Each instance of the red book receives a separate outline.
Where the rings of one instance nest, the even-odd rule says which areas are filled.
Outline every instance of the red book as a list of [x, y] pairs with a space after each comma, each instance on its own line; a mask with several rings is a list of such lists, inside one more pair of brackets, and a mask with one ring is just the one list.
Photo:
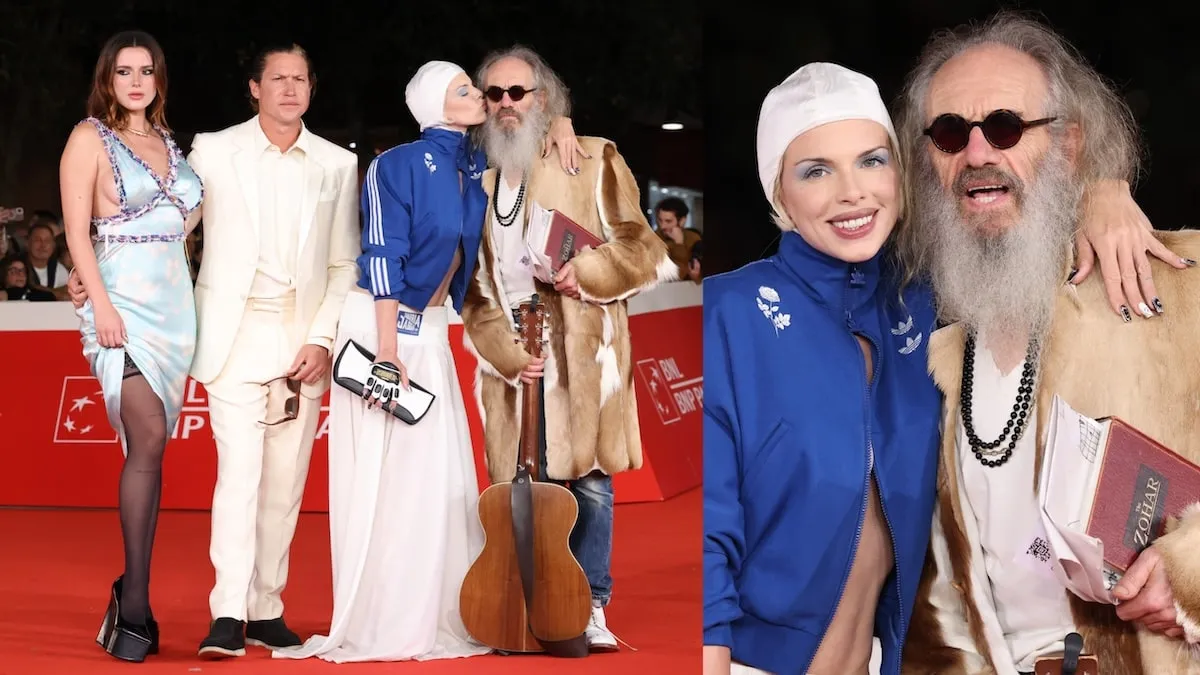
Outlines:
[[546, 210], [533, 202], [525, 236], [527, 245], [537, 264], [550, 270], [552, 274], [557, 273], [564, 264], [576, 255], [585, 247], [599, 248], [605, 242], [562, 213], [555, 210]]
[[1164, 533], [1167, 519], [1178, 516], [1184, 508], [1200, 499], [1200, 467], [1116, 417], [1099, 421], [1108, 428], [1102, 439], [1102, 453], [1100, 473], [1086, 531], [1088, 535], [1101, 540], [1104, 545], [1104, 560], [1107, 565], [1123, 573], [1143, 550]]

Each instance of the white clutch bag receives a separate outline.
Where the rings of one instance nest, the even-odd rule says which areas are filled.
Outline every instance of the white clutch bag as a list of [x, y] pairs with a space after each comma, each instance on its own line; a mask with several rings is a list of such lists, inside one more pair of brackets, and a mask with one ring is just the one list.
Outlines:
[[[333, 368], [333, 381], [361, 398], [376, 357], [353, 340], [348, 340], [336, 358]], [[410, 379], [408, 391], [401, 387], [389, 411], [393, 416], [410, 425], [418, 423], [428, 411], [436, 397], [430, 392]]]

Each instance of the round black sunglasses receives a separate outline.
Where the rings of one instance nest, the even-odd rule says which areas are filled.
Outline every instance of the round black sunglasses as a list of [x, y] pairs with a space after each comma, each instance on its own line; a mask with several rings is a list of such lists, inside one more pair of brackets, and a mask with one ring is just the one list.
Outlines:
[[1020, 141], [1025, 130], [1055, 121], [1057, 117], [1048, 117], [1026, 122], [1021, 119], [1016, 113], [1008, 110], [996, 110], [987, 115], [982, 121], [968, 121], [960, 115], [949, 113], [939, 115], [923, 133], [930, 137], [935, 146], [943, 152], [952, 154], [961, 151], [967, 146], [972, 129], [978, 125], [989, 145], [1002, 150], [1012, 148]]

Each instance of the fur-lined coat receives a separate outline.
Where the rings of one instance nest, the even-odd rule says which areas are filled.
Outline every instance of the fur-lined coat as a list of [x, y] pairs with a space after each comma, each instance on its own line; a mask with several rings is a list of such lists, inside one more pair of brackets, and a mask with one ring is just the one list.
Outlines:
[[[626, 300], [638, 292], [679, 276], [663, 242], [650, 228], [642, 212], [637, 182], [613, 143], [602, 138], [580, 137], [579, 142], [591, 157], [582, 161], [579, 176], [568, 176], [560, 167], [557, 150], [534, 162], [526, 188], [525, 227], [531, 204], [560, 211], [607, 243], [577, 256], [572, 260], [583, 303], [557, 293], [551, 285], [534, 282], [548, 313], [544, 376], [547, 453], [546, 479], [569, 480], [585, 475], [597, 467], [610, 475], [642, 466], [640, 431], [633, 380]], [[475, 392], [483, 420], [488, 471], [491, 482], [510, 481], [515, 473], [520, 430], [521, 373], [531, 359], [519, 342], [493, 250], [491, 216], [496, 169], [488, 169], [482, 180], [488, 195], [488, 217], [476, 274], [468, 289], [462, 314], [467, 348], [478, 358]]]
[[[1088, 417], [1118, 416], [1193, 462], [1200, 462], [1200, 270], [1173, 270], [1154, 260], [1154, 280], [1166, 313], [1147, 320], [1137, 317], [1127, 325], [1110, 309], [1099, 274], [1092, 275], [1075, 290], [1069, 284], [1060, 289], [1051, 333], [1043, 352], [1041, 374], [1037, 385], [1036, 466], [1040, 465], [1052, 398], [1057, 392], [1069, 406]], [[955, 450], [965, 338], [963, 326], [953, 324], [934, 333], [929, 343], [930, 371], [946, 398], [942, 452], [930, 555], [920, 587], [905, 649], [904, 674], [984, 674], [1011, 675], [1016, 672], [998, 621], [982, 560]], [[1117, 617], [1114, 606], [1084, 602], [1067, 591], [1076, 629], [1084, 638], [1085, 652], [1097, 654], [1104, 675], [1173, 675], [1200, 672], [1200, 663], [1187, 643], [1200, 641], [1200, 510], [1194, 506], [1174, 516], [1180, 518], [1152, 545], [1160, 552], [1186, 641], [1135, 628]], [[1188, 258], [1200, 259], [1200, 233], [1157, 233], [1166, 246]]]

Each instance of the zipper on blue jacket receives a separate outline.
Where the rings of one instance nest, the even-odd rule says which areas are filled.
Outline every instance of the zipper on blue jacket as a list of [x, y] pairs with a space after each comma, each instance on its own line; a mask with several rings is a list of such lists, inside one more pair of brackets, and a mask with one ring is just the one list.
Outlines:
[[903, 647], [905, 641], [906, 629], [905, 613], [903, 599], [901, 591], [901, 564], [893, 528], [884, 505], [882, 485], [877, 471], [875, 480], [880, 486], [880, 501], [881, 511], [888, 528], [893, 550], [895, 573], [895, 587], [898, 604], [900, 625], [897, 637], [897, 652], [895, 663], [897, 673], [901, 672]]
[[[465, 216], [465, 198], [469, 191], [470, 177], [467, 172], [462, 172], [460, 179], [459, 195], [460, 219], [457, 247], [462, 249], [463, 245], [462, 240]], [[486, 204], [485, 203], [484, 214], [484, 228], [489, 227]], [[463, 250], [464, 256], [463, 267], [466, 267], [465, 260], [467, 251]], [[471, 273], [468, 272], [468, 279]]]
[[[874, 358], [875, 368], [869, 382], [864, 382], [864, 397], [866, 424], [866, 433], [868, 458], [864, 474], [862, 507], [860, 511], [850, 558], [840, 581], [836, 599], [826, 621], [816, 648], [801, 672], [807, 672], [821, 647], [844, 594], [846, 584], [856, 558], [857, 551], [860, 541], [869, 499], [869, 482], [872, 469], [870, 439], [871, 434], [870, 417], [870, 390], [877, 378], [880, 367], [879, 358]], [[864, 274], [853, 264], [850, 268], [848, 281], [844, 295], [844, 302], [846, 326], [856, 352], [860, 351], [855, 335], [859, 334], [854, 325], [852, 314], [850, 309], [849, 294], [851, 287], [861, 287], [864, 283]], [[870, 337], [863, 335], [878, 354], [878, 348]], [[865, 363], [863, 369], [864, 381], [866, 378]], [[880, 499], [882, 506], [882, 495]]]
[[[447, 292], [453, 305], [455, 303], [454, 284], [456, 279], [466, 266], [466, 251], [463, 245], [463, 234], [465, 215], [465, 198], [469, 191], [469, 175], [466, 171], [456, 170], [454, 174], [459, 183], [458, 192], [458, 203], [460, 212], [459, 229], [455, 248], [446, 264], [447, 268], [453, 261], [455, 254], [459, 249], [463, 249], [463, 260], [459, 269], [451, 279]], [[485, 206], [484, 219], [484, 227], [488, 228], [487, 211]], [[470, 272], [467, 272], [465, 283], [469, 286]]]
[[[889, 533], [894, 561], [896, 598], [897, 598], [900, 624], [895, 665], [897, 674], [901, 668], [904, 636], [906, 632], [904, 615], [905, 615], [900, 576], [901, 566], [893, 527], [887, 514], [881, 477], [878, 471], [874, 471], [878, 489], [881, 512]], [[878, 380], [881, 368], [881, 351], [872, 337], [855, 329], [847, 298], [846, 321], [852, 335], [861, 335], [875, 351], [874, 372], [871, 381], [866, 387], [866, 437], [869, 457], [867, 475], [868, 484], [874, 467], [873, 456], [873, 444], [871, 438], [871, 421], [870, 390]], [[850, 287], [863, 286], [861, 273], [853, 266], [850, 275]], [[864, 514], [869, 493], [864, 494]]]
[[[854, 329], [850, 310], [846, 309], [846, 321], [851, 330], [851, 335], [861, 335], [875, 352], [875, 367], [870, 383], [866, 388], [866, 451], [868, 458], [866, 465], [866, 488], [863, 497], [863, 512], [866, 513], [866, 501], [870, 496], [870, 487], [871, 473], [875, 473], [875, 480], [880, 496], [880, 512], [883, 516], [883, 523], [888, 529], [888, 536], [892, 541], [892, 553], [896, 574], [895, 585], [897, 606], [900, 611], [900, 635], [904, 635], [904, 598], [900, 594], [900, 562], [895, 533], [892, 529], [892, 522], [888, 518], [888, 509], [883, 503], [883, 484], [880, 479], [880, 472], [875, 471], [875, 444], [871, 440], [871, 389], [880, 379], [880, 372], [883, 368], [880, 347], [871, 336]], [[896, 651], [896, 673], [900, 673], [900, 657], [901, 650]], [[898, 647], [904, 646], [901, 639]], [[878, 604], [875, 609], [878, 614]], [[881, 652], [883, 648], [882, 642], [880, 648]]]

